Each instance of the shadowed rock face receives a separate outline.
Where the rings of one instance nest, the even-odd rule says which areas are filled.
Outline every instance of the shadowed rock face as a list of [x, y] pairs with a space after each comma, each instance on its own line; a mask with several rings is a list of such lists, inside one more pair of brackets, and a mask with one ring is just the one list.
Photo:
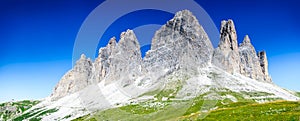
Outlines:
[[272, 82], [272, 79], [269, 74], [268, 69], [268, 62], [267, 58], [266, 53], [265, 51], [260, 51], [259, 53], [258, 51], [258, 56], [261, 68], [264, 75], [264, 80], [268, 82]]
[[170, 20], [157, 31], [152, 39], [151, 48], [146, 54], [146, 55], [142, 60], [139, 43], [132, 29], [122, 33], [118, 42], [115, 37], [111, 38], [107, 46], [99, 49], [99, 54], [94, 63], [83, 55], [82, 55], [73, 68], [63, 76], [51, 95], [51, 100], [56, 100], [67, 95], [83, 89], [89, 85], [97, 84], [103, 81], [107, 84], [119, 81], [122, 87], [128, 86], [134, 82], [138, 81], [142, 82], [146, 80], [147, 81], [157, 82], [161, 76], [165, 76], [173, 72], [178, 71], [185, 74], [194, 75], [197, 73], [199, 68], [207, 67], [212, 64], [230, 73], [238, 73], [250, 78], [263, 81], [271, 82], [268, 72], [268, 63], [265, 51], [257, 54], [248, 36], [245, 36], [243, 43], [238, 46], [236, 31], [232, 20], [222, 21], [220, 31], [220, 40], [219, 45], [215, 50], [213, 47], [206, 33], [194, 15], [189, 10], [184, 10], [176, 13], [173, 19]]

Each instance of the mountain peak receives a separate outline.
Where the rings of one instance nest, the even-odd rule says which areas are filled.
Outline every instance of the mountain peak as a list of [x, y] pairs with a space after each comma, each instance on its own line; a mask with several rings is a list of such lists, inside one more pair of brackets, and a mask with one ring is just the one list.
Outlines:
[[237, 72], [239, 71], [239, 64], [240, 60], [238, 51], [237, 36], [233, 20], [230, 19], [226, 20], [228, 21], [224, 20], [221, 22], [220, 31], [220, 41], [218, 46], [215, 50], [212, 63], [221, 68], [225, 70], [230, 73]]
[[85, 59], [83, 60], [85, 60], [86, 58], [85, 54], [81, 54], [80, 59], [81, 60]]
[[249, 46], [254, 49], [253, 45], [251, 43], [250, 39], [248, 35], [245, 35], [245, 36], [242, 43], [241, 42], [239, 46], [242, 47]]
[[150, 68], [149, 71], [168, 70], [169, 73], [177, 69], [184, 68], [189, 68], [187, 69], [196, 68], [191, 64], [198, 64], [196, 65], [206, 66], [211, 60], [211, 55], [213, 51], [213, 47], [206, 33], [194, 15], [189, 10], [183, 10], [176, 13], [174, 17], [170, 20], [157, 31], [156, 32], [152, 40], [151, 46], [151, 50], [147, 52], [147, 53], [144, 59], [146, 66]]
[[220, 40], [219, 47], [225, 49], [230, 49], [234, 51], [237, 51], [238, 47], [237, 36], [235, 27], [234, 23], [232, 19], [228, 19], [227, 21], [225, 20], [224, 19], [221, 23], [220, 32], [221, 36]]
[[121, 46], [125, 46], [127, 47], [128, 45], [128, 48], [139, 49], [140, 47], [139, 43], [134, 32], [132, 32], [134, 31], [129, 29], [125, 32], [122, 32], [120, 36], [120, 39], [118, 45]]
[[135, 34], [133, 31], [134, 30], [129, 30], [129, 28], [126, 32], [122, 32], [120, 36], [120, 39], [118, 43], [118, 48], [119, 50], [123, 48], [124, 51], [130, 50], [135, 51], [137, 51], [137, 53], [140, 53], [140, 46]]
[[184, 17], [189, 18], [194, 18], [195, 17], [191, 11], [185, 9], [185, 10], [178, 11], [175, 15], [174, 18], [180, 18]]
[[251, 43], [250, 40], [249, 36], [247, 35], [245, 35], [243, 42], [244, 43]]
[[226, 22], [226, 20], [222, 20], [221, 23], [221, 27], [220, 32], [222, 33], [226, 33], [235, 32], [236, 34], [236, 31], [234, 23], [232, 19], [228, 19]]
[[187, 34], [187, 28], [189, 28], [198, 27], [194, 25], [198, 24], [199, 27], [200, 25], [197, 19], [193, 14], [193, 13], [188, 10], [183, 10], [178, 12], [177, 12], [173, 18], [167, 22], [166, 27], [171, 28], [172, 28], [173, 31], [177, 31], [182, 33], [183, 34]]
[[127, 30], [121, 33], [120, 38], [123, 38], [127, 36], [132, 36], [134, 34], [133, 30], [127, 29]]
[[109, 41], [107, 47], [112, 48], [110, 47], [115, 47], [117, 43], [116, 41], [116, 37], [112, 37]]

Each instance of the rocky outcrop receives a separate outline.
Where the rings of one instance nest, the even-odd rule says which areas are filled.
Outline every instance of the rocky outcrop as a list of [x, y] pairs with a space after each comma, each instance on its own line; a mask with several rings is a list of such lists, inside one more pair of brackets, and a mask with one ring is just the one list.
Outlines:
[[262, 69], [260, 65], [259, 59], [257, 56], [256, 51], [252, 44], [251, 45], [250, 39], [248, 35], [247, 34], [244, 38], [243, 42], [239, 45], [239, 49], [240, 61], [240, 73], [245, 76], [253, 79], [260, 80], [264, 80], [264, 75], [262, 71]]
[[240, 59], [239, 55], [238, 48], [237, 36], [235, 28], [233, 21], [229, 19], [230, 20], [226, 21], [225, 20], [221, 22], [220, 37], [220, 41], [218, 46], [215, 50], [213, 56], [212, 63], [218, 67], [230, 73], [239, 72], [239, 65]]
[[128, 30], [125, 32], [121, 33], [121, 38], [117, 44], [115, 37], [111, 38], [107, 46], [99, 49], [99, 54], [97, 58], [93, 64], [90, 58], [86, 59], [85, 55], [81, 55], [81, 58], [77, 62], [73, 69], [64, 75], [55, 88], [51, 96], [51, 99], [55, 100], [66, 95], [73, 93], [82, 89], [91, 84], [96, 84], [104, 80], [106, 84], [110, 83], [114, 81], [120, 81], [121, 86], [127, 85], [136, 79], [140, 75], [142, 74], [142, 61], [139, 43], [135, 35], [132, 30]]
[[243, 42], [238, 46], [237, 36], [236, 33], [235, 26], [232, 20], [230, 18], [227, 22], [225, 20], [221, 22], [220, 34], [220, 41], [218, 46], [214, 51], [213, 55], [212, 64], [230, 73], [238, 73], [250, 78], [257, 80], [271, 82], [271, 79], [268, 73], [268, 64], [265, 53], [261, 52], [257, 54], [255, 49], [251, 43], [250, 39], [248, 35], [245, 36]]
[[114, 37], [112, 37], [109, 41], [106, 47], [100, 48], [99, 51], [98, 57], [96, 59], [93, 67], [93, 71], [94, 73], [91, 79], [93, 81], [97, 83], [98, 83], [105, 78], [104, 77], [108, 74], [110, 66], [110, 62], [111, 63], [109, 59], [117, 45], [116, 38]]
[[197, 67], [202, 67], [206, 66], [210, 63], [212, 54], [213, 52], [213, 48], [211, 43], [206, 33], [196, 18], [191, 12], [187, 10], [183, 10], [176, 13], [176, 15], [158, 30], [152, 40], [151, 50], [147, 52], [144, 61], [146, 67], [148, 71], [153, 72], [161, 72], [159, 73], [167, 72], [171, 72], [179, 69], [187, 71], [196, 71]]
[[110, 83], [111, 81], [115, 81], [120, 80], [122, 86], [128, 85], [128, 84], [136, 79], [142, 72], [142, 61], [139, 43], [133, 31], [132, 30], [128, 30], [125, 32], [121, 33], [121, 37], [115, 49], [113, 49], [111, 54], [108, 59], [109, 61], [109, 69], [105, 78], [106, 82], [106, 83]]
[[266, 53], [265, 51], [260, 51], [262, 52], [258, 52], [258, 56], [259, 60], [263, 75], [264, 75], [264, 80], [268, 82], [272, 82], [272, 80], [269, 74], [268, 69], [268, 62], [267, 58]]
[[55, 100], [69, 94], [71, 94], [86, 87], [87, 85], [91, 84], [90, 80], [88, 79], [91, 77], [92, 71], [92, 63], [90, 59], [88, 58], [83, 54], [82, 54], [80, 59], [76, 62], [76, 64], [73, 68], [73, 69], [66, 73], [59, 82], [56, 86], [53, 93], [50, 96], [52, 100]]

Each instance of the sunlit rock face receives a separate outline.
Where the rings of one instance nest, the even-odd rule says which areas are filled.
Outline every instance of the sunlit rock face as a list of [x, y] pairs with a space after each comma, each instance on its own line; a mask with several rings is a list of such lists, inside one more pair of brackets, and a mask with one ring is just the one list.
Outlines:
[[142, 64], [142, 60], [141, 56], [140, 47], [139, 43], [133, 31], [132, 30], [128, 30], [125, 32], [121, 33], [121, 37], [115, 48], [116, 49], [113, 49], [111, 54], [109, 58], [108, 57], [109, 63], [109, 70], [107, 71], [107, 75], [104, 75], [107, 84], [108, 83], [121, 79], [122, 84], [121, 85], [123, 86], [128, 84], [135, 80], [138, 75], [141, 75], [142, 71], [141, 68]]
[[73, 68], [65, 74], [56, 86], [53, 93], [51, 94], [51, 98], [54, 100], [58, 99], [69, 94], [71, 94], [86, 87], [87, 85], [91, 84], [90, 80], [88, 79], [91, 77], [92, 71], [92, 66], [93, 68], [92, 61], [88, 58], [86, 58], [86, 56], [82, 54], [80, 59], [78, 60]]
[[184, 71], [196, 71], [198, 67], [204, 67], [208, 65], [211, 61], [211, 57], [213, 52], [213, 48], [211, 43], [206, 33], [203, 28], [199, 23], [195, 16], [188, 10], [184, 10], [176, 13], [175, 17], [170, 20], [157, 31], [154, 36], [152, 42], [151, 46], [151, 50], [147, 52], [144, 61], [147, 71], [154, 72], [162, 73], [167, 71], [168, 72], [172, 72], [180, 69]]
[[251, 43], [249, 38], [247, 34], [244, 38], [243, 42], [242, 42], [239, 47], [240, 61], [241, 59], [240, 68], [240, 73], [245, 76], [253, 79], [260, 80], [264, 80], [264, 74], [263, 74], [259, 59], [256, 53], [256, 51], [252, 44]]
[[221, 22], [220, 35], [220, 41], [218, 46], [214, 51], [213, 55], [212, 64], [230, 73], [235, 74], [233, 73], [238, 73], [250, 78], [257, 80], [271, 82], [271, 79], [268, 73], [268, 63], [265, 52], [261, 52], [257, 53], [255, 49], [251, 43], [250, 39], [248, 35], [245, 36], [242, 43], [238, 46], [237, 36], [234, 23], [233, 21], [229, 19], [230, 20], [226, 21], [225, 20]]
[[232, 73], [239, 72], [240, 68], [239, 63], [240, 65], [240, 59], [239, 55], [238, 46], [237, 36], [234, 24], [232, 20], [230, 19], [227, 21], [223, 20], [221, 23], [220, 34], [220, 41], [218, 46], [214, 51], [212, 63], [218, 67], [230, 73]]

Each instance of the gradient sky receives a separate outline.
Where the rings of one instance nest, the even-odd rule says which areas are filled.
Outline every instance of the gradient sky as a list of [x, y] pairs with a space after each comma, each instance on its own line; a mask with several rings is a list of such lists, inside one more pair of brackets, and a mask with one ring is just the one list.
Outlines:
[[[26, 99], [39, 99], [50, 95], [55, 85], [65, 73], [72, 68], [72, 55], [74, 42], [78, 31], [82, 23], [93, 9], [104, 1], [98, 0], [39, 0], [8, 0], [6, 1], [0, 1], [0, 64], [0, 102], [7, 101], [13, 99], [19, 100]], [[241, 42], [245, 34], [248, 34], [256, 50], [266, 50], [268, 56], [270, 73], [274, 82], [278, 85], [288, 89], [300, 91], [300, 21], [299, 7], [300, 3], [296, 0], [250, 0], [246, 1], [234, 0], [199, 0], [198, 2], [208, 13], [219, 29], [221, 20], [230, 19], [234, 20], [238, 36], [238, 41]], [[115, 22], [107, 31], [106, 36], [101, 39], [105, 41], [99, 44], [99, 48], [107, 43], [104, 43], [112, 36], [119, 36], [120, 32], [133, 27], [141, 23], [133, 22], [137, 18], [145, 18], [142, 20], [150, 24], [151, 22], [163, 24], [172, 17], [172, 15], [156, 11], [147, 10], [128, 14], [121, 19]], [[143, 35], [145, 39], [150, 38], [153, 33]], [[138, 39], [142, 38], [138, 31], [137, 35]]]

